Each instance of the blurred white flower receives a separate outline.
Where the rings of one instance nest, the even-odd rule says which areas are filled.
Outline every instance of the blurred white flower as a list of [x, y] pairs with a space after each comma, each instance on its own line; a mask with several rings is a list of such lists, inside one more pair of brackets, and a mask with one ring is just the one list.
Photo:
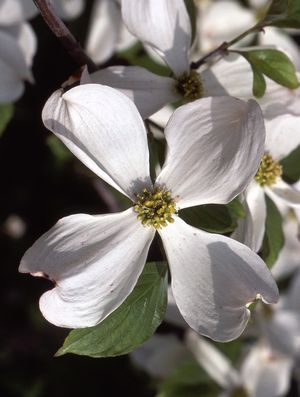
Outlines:
[[258, 305], [256, 309], [256, 315], [255, 317], [260, 327], [260, 332], [265, 339], [272, 350], [288, 357], [300, 359], [300, 273], [299, 271], [292, 279], [289, 288], [285, 293], [281, 295], [280, 299], [277, 305]]
[[86, 45], [86, 49], [89, 56], [97, 63], [101, 64], [108, 60], [113, 55], [115, 51], [120, 51], [125, 50], [133, 45], [137, 41], [135, 37], [131, 35], [125, 26], [122, 21], [120, 4], [118, 0], [96, 0], [93, 7], [90, 25]]
[[293, 366], [293, 359], [288, 356], [282, 355], [272, 350], [262, 341], [257, 343], [250, 348], [242, 363], [239, 371], [233, 367], [229, 360], [216, 348], [210, 343], [203, 338], [191, 331], [189, 331], [186, 338], [188, 346], [198, 362], [215, 381], [222, 387], [223, 391], [219, 397], [232, 397], [236, 396], [247, 397], [277, 397], [284, 396], [289, 389], [291, 374]]
[[168, 151], [165, 163], [153, 187], [149, 172], [149, 159], [146, 130], [134, 103], [117, 90], [96, 84], [89, 84], [76, 87], [64, 93], [60, 90], [56, 91], [47, 102], [43, 111], [43, 121], [87, 167], [134, 202], [133, 207], [121, 213], [93, 216], [82, 214], [70, 216], [61, 220], [25, 253], [19, 270], [39, 276], [44, 274], [55, 281], [55, 288], [45, 293], [40, 300], [40, 308], [45, 317], [55, 325], [75, 328], [91, 326], [100, 322], [118, 307], [132, 291], [143, 268], [149, 247], [157, 230], [162, 240], [171, 269], [173, 294], [180, 311], [187, 323], [198, 332], [217, 340], [230, 340], [239, 336], [245, 327], [250, 315], [246, 305], [262, 296], [265, 302], [273, 303], [277, 301], [278, 291], [269, 271], [263, 261], [247, 247], [229, 238], [215, 234], [210, 234], [190, 226], [181, 220], [177, 214], [178, 209], [208, 203], [227, 203], [245, 188], [256, 172], [263, 149], [264, 127], [260, 109], [254, 101], [245, 102], [229, 97], [203, 99], [178, 108], [173, 114], [165, 130]]
[[2, 0], [0, 3], [0, 84], [1, 88], [0, 93], [0, 103], [8, 103], [17, 100], [23, 93], [25, 80], [32, 82], [33, 78], [30, 68], [32, 64], [32, 60], [35, 53], [37, 44], [35, 35], [32, 28], [26, 21], [37, 13], [37, 11], [32, 1], [28, 0]]

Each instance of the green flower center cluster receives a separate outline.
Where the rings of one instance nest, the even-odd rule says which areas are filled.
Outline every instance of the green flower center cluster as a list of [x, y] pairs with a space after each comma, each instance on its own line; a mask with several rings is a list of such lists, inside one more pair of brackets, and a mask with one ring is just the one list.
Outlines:
[[160, 229], [167, 226], [168, 222], [173, 223], [174, 222], [173, 215], [177, 213], [175, 201], [172, 198], [170, 192], [158, 187], [151, 191], [146, 188], [140, 193], [136, 194], [136, 201], [134, 206], [134, 210], [138, 213], [137, 219], [141, 221], [142, 225], [145, 226], [153, 227], [156, 229]]
[[279, 176], [281, 176], [282, 172], [282, 168], [278, 161], [276, 161], [268, 154], [264, 154], [264, 155], [261, 160], [260, 166], [255, 177], [256, 182], [262, 187], [266, 186], [270, 186], [274, 184]]
[[176, 87], [178, 92], [183, 96], [183, 98], [190, 101], [198, 99], [202, 97], [203, 95], [203, 86], [201, 81], [200, 76], [195, 70], [191, 70], [190, 74], [185, 74], [179, 78], [178, 78]]
[[246, 389], [242, 386], [236, 388], [231, 392], [230, 397], [249, 397], [249, 395]]

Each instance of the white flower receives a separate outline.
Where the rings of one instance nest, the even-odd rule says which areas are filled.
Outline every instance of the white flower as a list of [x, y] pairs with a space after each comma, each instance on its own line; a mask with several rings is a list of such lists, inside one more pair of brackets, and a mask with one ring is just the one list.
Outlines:
[[[215, 1], [211, 0], [196, 0], [195, 3], [197, 7], [197, 14], [196, 23], [197, 27], [196, 32], [195, 42], [193, 46], [193, 58], [197, 59], [216, 48], [225, 41], [230, 41], [248, 29], [255, 25], [256, 21], [256, 17], [254, 12], [240, 4], [239, 2], [230, 0]], [[242, 39], [237, 45], [241, 46], [249, 44], [253, 38], [253, 34]]]
[[162, 1], [150, 0], [122, 0], [122, 18], [129, 31], [146, 46], [155, 50], [168, 65], [173, 73], [173, 77], [158, 76], [139, 66], [116, 66], [97, 71], [90, 75], [92, 82], [108, 85], [121, 91], [133, 100], [143, 118], [147, 118], [167, 104], [183, 97], [190, 99], [200, 98], [202, 91], [201, 83], [196, 72], [190, 72], [188, 55], [191, 43], [191, 26], [189, 17], [183, 0], [166, 0]]
[[32, 1], [28, 0], [3, 0], [0, 5], [0, 84], [1, 88], [0, 95], [0, 103], [7, 103], [17, 100], [22, 94], [24, 90], [24, 81], [34, 81], [30, 69], [37, 45], [35, 35], [31, 26], [25, 21], [35, 15], [37, 11]]
[[116, 50], [119, 51], [125, 50], [137, 42], [136, 38], [131, 35], [125, 26], [122, 21], [120, 4], [119, 4], [118, 0], [96, 0], [93, 7], [91, 19], [86, 45], [86, 50], [89, 56], [97, 63], [101, 64], [108, 60], [113, 55]]
[[294, 214], [291, 214], [290, 211], [284, 215], [283, 222], [284, 244], [280, 252], [278, 257], [271, 270], [272, 274], [276, 280], [285, 278], [291, 275], [295, 271], [300, 269], [300, 257], [299, 255], [300, 251], [299, 228], [299, 224]]
[[51, 0], [56, 13], [63, 19], [68, 21], [74, 19], [79, 16], [82, 12], [84, 8], [85, 2], [85, 0]]
[[285, 395], [288, 391], [293, 365], [293, 359], [289, 357], [273, 351], [262, 341], [253, 345], [241, 364], [240, 372], [236, 370], [225, 356], [210, 343], [193, 332], [188, 332], [187, 337], [187, 343], [191, 351], [199, 363], [214, 380], [222, 387], [223, 391], [219, 397], [231, 397], [235, 396], [252, 397], [277, 397]]
[[131, 352], [130, 357], [135, 365], [141, 368], [153, 377], [162, 379], [165, 378], [173, 372], [177, 367], [179, 365], [186, 361], [190, 361], [193, 357], [186, 347], [175, 335], [169, 334], [158, 334], [156, 333], [147, 341], [142, 346]]
[[295, 117], [286, 115], [286, 117], [279, 117], [274, 119], [267, 124], [272, 125], [271, 132], [266, 132], [265, 154], [262, 159], [260, 167], [255, 178], [247, 188], [244, 193], [245, 207], [247, 212], [247, 216], [245, 220], [241, 220], [237, 229], [234, 233], [234, 238], [246, 244], [257, 253], [261, 247], [265, 231], [266, 211], [265, 193], [275, 202], [281, 202], [289, 207], [300, 208], [300, 192], [292, 186], [283, 181], [281, 177], [282, 169], [280, 164], [280, 160], [285, 157], [296, 148], [300, 145], [300, 135], [295, 129]]
[[[263, 261], [247, 247], [227, 237], [204, 232], [188, 225], [172, 212], [178, 209], [208, 203], [227, 203], [244, 189], [256, 172], [262, 152], [264, 137], [263, 120], [258, 106], [253, 100], [246, 103], [233, 98], [206, 98], [181, 107], [174, 112], [165, 130], [168, 149], [166, 161], [153, 187], [149, 172], [149, 158], [146, 129], [134, 103], [117, 90], [96, 84], [88, 84], [73, 88], [65, 93], [61, 90], [56, 91], [47, 102], [42, 114], [45, 125], [55, 133], [78, 158], [96, 174], [132, 200], [135, 206], [121, 213], [93, 216], [81, 214], [63, 218], [25, 253], [19, 270], [39, 276], [45, 274], [56, 283], [55, 288], [45, 293], [40, 300], [40, 310], [49, 321], [59, 326], [76, 328], [91, 326], [100, 322], [117, 308], [132, 291], [143, 268], [150, 244], [157, 230], [163, 242], [172, 275], [172, 290], [179, 309], [188, 324], [198, 332], [218, 340], [231, 340], [241, 334], [251, 313], [245, 306], [261, 295], [266, 302], [276, 302], [278, 295], [276, 285]], [[143, 195], [148, 197], [143, 203]]]
[[261, 332], [273, 350], [283, 355], [299, 359], [300, 355], [300, 275], [299, 271], [293, 278], [289, 287], [286, 293], [282, 295], [277, 305], [257, 305], [256, 316]]

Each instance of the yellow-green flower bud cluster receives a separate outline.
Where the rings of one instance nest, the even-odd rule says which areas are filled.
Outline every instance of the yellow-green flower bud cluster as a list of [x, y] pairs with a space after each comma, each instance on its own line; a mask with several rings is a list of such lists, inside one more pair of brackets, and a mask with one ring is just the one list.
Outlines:
[[173, 215], [177, 213], [175, 201], [172, 198], [170, 192], [158, 187], [151, 191], [146, 188], [140, 193], [136, 194], [136, 201], [134, 206], [134, 210], [138, 213], [137, 219], [141, 221], [142, 225], [152, 227], [156, 229], [160, 229], [168, 225], [168, 223], [174, 223]]
[[281, 176], [282, 172], [282, 168], [278, 161], [276, 161], [268, 154], [264, 154], [264, 156], [262, 157], [259, 169], [255, 177], [256, 182], [262, 187], [267, 186], [272, 186], [276, 181], [279, 176]]
[[185, 74], [179, 78], [178, 77], [177, 84], [177, 90], [183, 97], [185, 99], [189, 101], [195, 100], [201, 98], [203, 94], [203, 86], [201, 81], [200, 76], [195, 70], [191, 70], [190, 74]]

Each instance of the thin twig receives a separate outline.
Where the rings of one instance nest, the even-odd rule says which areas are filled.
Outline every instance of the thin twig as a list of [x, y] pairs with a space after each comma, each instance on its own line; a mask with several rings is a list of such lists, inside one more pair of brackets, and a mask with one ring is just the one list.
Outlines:
[[50, 0], [33, 0], [36, 6], [39, 10], [44, 20], [54, 34], [56, 36], [72, 58], [79, 66], [87, 65], [89, 72], [93, 72], [98, 69], [95, 63], [90, 59], [82, 48], [79, 42], [75, 38], [60, 18], [56, 14], [54, 10]]
[[263, 29], [262, 28], [259, 24], [256, 24], [256, 25], [239, 35], [235, 38], [232, 40], [228, 42], [224, 42], [218, 47], [207, 54], [201, 58], [197, 61], [190, 64], [190, 68], [193, 69], [197, 69], [202, 65], [209, 59], [219, 55], [226, 55], [228, 52], [229, 47], [230, 47], [251, 33], [257, 32]]

